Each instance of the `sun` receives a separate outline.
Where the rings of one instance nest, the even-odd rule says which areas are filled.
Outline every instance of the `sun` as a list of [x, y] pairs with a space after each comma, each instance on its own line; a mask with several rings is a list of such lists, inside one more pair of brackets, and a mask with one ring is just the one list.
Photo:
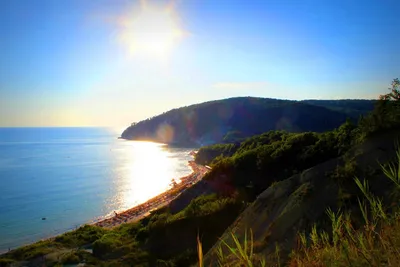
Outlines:
[[174, 46], [183, 36], [183, 32], [180, 28], [178, 17], [172, 5], [168, 5], [167, 7], [153, 6], [146, 1], [142, 1], [139, 10], [134, 9], [121, 20], [121, 28], [120, 39], [127, 48], [131, 55], [142, 54], [159, 57], [168, 55]]

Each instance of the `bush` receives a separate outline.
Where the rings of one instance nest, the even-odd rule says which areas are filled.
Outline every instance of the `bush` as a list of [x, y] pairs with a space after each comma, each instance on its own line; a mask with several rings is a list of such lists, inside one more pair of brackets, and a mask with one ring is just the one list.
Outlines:
[[13, 263], [14, 263], [14, 260], [6, 258], [0, 258], [0, 267], [4, 267], [9, 266]]
[[128, 264], [131, 266], [138, 266], [139, 262], [140, 263], [144, 264], [145, 262], [149, 261], [149, 254], [146, 252], [142, 251], [138, 249], [134, 252], [131, 252], [127, 254], [127, 255], [123, 257], [123, 262]]
[[120, 239], [120, 236], [114, 233], [108, 233], [110, 234], [106, 234], [99, 239], [94, 242], [93, 245], [93, 254], [95, 257], [102, 258], [108, 254], [114, 252], [120, 247], [122, 246], [122, 243]]
[[61, 261], [64, 264], [72, 264], [79, 263], [80, 261], [80, 259], [78, 255], [74, 252], [70, 252], [62, 256]]
[[73, 247], [85, 245], [93, 242], [101, 238], [108, 231], [103, 228], [96, 226], [90, 225], [86, 225], [81, 227], [74, 231], [68, 232], [62, 235], [56, 237], [55, 240], [57, 242], [70, 247]]
[[28, 260], [35, 259], [35, 258], [43, 256], [54, 251], [58, 249], [59, 245], [54, 243], [50, 240], [46, 240], [44, 241], [40, 241], [36, 243], [26, 246], [22, 247], [11, 252], [8, 255], [14, 259], [21, 260]]

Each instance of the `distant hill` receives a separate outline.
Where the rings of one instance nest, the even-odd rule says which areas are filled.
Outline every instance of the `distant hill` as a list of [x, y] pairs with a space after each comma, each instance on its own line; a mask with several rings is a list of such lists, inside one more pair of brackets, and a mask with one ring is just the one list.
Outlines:
[[122, 133], [121, 137], [125, 139], [157, 141], [172, 144], [187, 144], [204, 145], [222, 142], [230, 142], [271, 130], [285, 130], [291, 132], [302, 132], [307, 131], [322, 132], [338, 127], [348, 118], [355, 120], [361, 115], [373, 109], [373, 101], [369, 100], [314, 100], [296, 101], [248, 97], [238, 97], [212, 101], [174, 109], [154, 117], [133, 124]]
[[301, 101], [301, 102], [318, 106], [325, 107], [329, 109], [341, 112], [347, 114], [350, 118], [354, 119], [358, 119], [360, 115], [365, 115], [374, 109], [375, 104], [377, 100], [372, 100], [350, 99], [345, 99], [343, 100], [305, 100]]

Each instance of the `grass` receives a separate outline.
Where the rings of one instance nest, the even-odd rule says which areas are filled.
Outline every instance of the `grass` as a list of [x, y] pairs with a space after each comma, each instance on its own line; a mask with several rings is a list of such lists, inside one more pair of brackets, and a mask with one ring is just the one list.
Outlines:
[[308, 241], [305, 235], [301, 235], [299, 247], [292, 255], [290, 266], [400, 266], [400, 254], [398, 248], [400, 245], [400, 218], [396, 216], [390, 220], [383, 221], [379, 228], [371, 224], [367, 224], [362, 228], [357, 230], [352, 227], [350, 216], [341, 214], [332, 220], [332, 240], [326, 232], [317, 233], [314, 229], [311, 234], [311, 242]]
[[[362, 193], [363, 198], [358, 200], [359, 205], [364, 223], [363, 227], [357, 228], [353, 225], [351, 214], [339, 211], [335, 213], [329, 209], [327, 212], [332, 224], [332, 233], [322, 231], [318, 233], [315, 226], [311, 232], [310, 238], [306, 238], [305, 234], [299, 234], [299, 246], [292, 254], [290, 266], [390, 266], [400, 266], [400, 223], [400, 213], [396, 212], [389, 213], [383, 204], [382, 200], [373, 195], [370, 191], [369, 185], [367, 180], [361, 180], [355, 176], [354, 181]], [[383, 173], [394, 183], [396, 190], [400, 189], [399, 177], [400, 169], [400, 149], [397, 149], [397, 157], [395, 161], [381, 166]]]
[[[248, 239], [247, 234], [247, 229], [245, 232], [243, 244], [239, 241], [237, 236], [231, 231], [230, 236], [232, 238], [234, 245], [230, 245], [224, 240], [220, 240], [222, 244], [216, 248], [217, 262], [217, 266], [221, 267], [230, 266], [237, 266], [252, 267], [259, 266], [264, 267], [266, 266], [266, 262], [264, 258], [258, 258], [256, 254], [254, 254], [254, 247], [253, 234], [250, 228], [250, 240]], [[197, 245], [198, 267], [205, 267], [202, 243], [198, 235], [197, 237]], [[279, 259], [279, 248], [280, 247], [276, 246], [276, 252]], [[227, 254], [224, 250], [224, 247], [228, 252]], [[215, 265], [210, 264], [211, 267]]]
[[240, 266], [244, 265], [249, 267], [258, 266], [262, 266], [262, 267], [266, 266], [265, 258], [257, 258], [257, 256], [254, 252], [254, 247], [253, 234], [250, 228], [250, 242], [248, 242], [247, 235], [247, 231], [245, 231], [244, 240], [243, 246], [239, 241], [237, 237], [232, 233], [231, 234], [232, 239], [234, 242], [235, 246], [231, 247], [225, 241], [221, 242], [227, 247], [234, 257], [230, 260], [226, 261], [226, 259], [223, 254], [223, 250], [221, 249], [218, 250], [218, 254], [219, 262], [221, 266], [226, 266], [226, 263], [228, 263]]
[[62, 256], [61, 261], [61, 263], [66, 264], [75, 264], [80, 263], [80, 257], [75, 253], [77, 252], [69, 252]]
[[388, 164], [380, 164], [381, 168], [383, 171], [386, 177], [387, 177], [395, 184], [397, 188], [400, 188], [400, 154], [399, 141], [397, 141], [396, 144], [396, 161], [387, 163]]
[[[247, 236], [247, 230], [245, 231], [243, 244], [241, 243], [235, 234], [231, 232], [231, 237], [234, 245], [229, 245], [226, 241], [221, 239], [222, 244], [218, 247], [216, 252], [218, 257], [217, 265], [221, 267], [228, 266], [241, 266], [252, 267], [259, 266], [264, 267], [266, 266], [266, 262], [264, 258], [258, 258], [254, 251], [254, 247], [253, 234], [250, 228], [250, 237]], [[197, 237], [197, 243], [199, 264], [197, 265], [200, 267], [205, 267], [203, 256], [202, 244], [200, 239], [201, 238]], [[228, 251], [228, 255], [224, 251], [224, 247]], [[277, 246], [277, 252], [279, 255], [279, 249]]]
[[62, 244], [67, 247], [77, 247], [92, 243], [101, 238], [108, 231], [103, 228], [96, 226], [90, 225], [86, 225], [81, 227], [74, 231], [68, 232], [64, 234], [57, 236], [55, 239], [56, 242]]
[[40, 241], [36, 243], [26, 246], [20, 248], [14, 251], [7, 253], [7, 258], [18, 260], [29, 260], [37, 258], [53, 252], [58, 250], [61, 246], [60, 244], [53, 242], [50, 240], [46, 240], [44, 241]]
[[[375, 266], [400, 266], [400, 210], [390, 213], [384, 206], [382, 200], [373, 195], [370, 191], [368, 181], [354, 177], [354, 181], [364, 197], [357, 199], [364, 223], [361, 227], [355, 227], [351, 214], [340, 210], [335, 212], [328, 208], [326, 212], [331, 222], [331, 232], [322, 231], [318, 230], [316, 225], [313, 226], [309, 235], [298, 233], [298, 247], [292, 251], [289, 262], [284, 265], [293, 267], [326, 266], [344, 267], [350, 266], [354, 267]], [[234, 245], [230, 246], [222, 239], [221, 244], [216, 250], [218, 257], [218, 266], [243, 266], [247, 267], [260, 266], [267, 266], [266, 257], [254, 255], [254, 245], [252, 233], [250, 229], [250, 241], [246, 231], [242, 244], [232, 231], [231, 236]], [[395, 191], [400, 192], [400, 148], [397, 146], [396, 160], [380, 166], [386, 177], [392, 181], [395, 186]], [[197, 238], [199, 267], [205, 267], [203, 256], [202, 244], [199, 238]], [[279, 250], [277, 245], [274, 262], [268, 262], [268, 266], [281, 266]]]

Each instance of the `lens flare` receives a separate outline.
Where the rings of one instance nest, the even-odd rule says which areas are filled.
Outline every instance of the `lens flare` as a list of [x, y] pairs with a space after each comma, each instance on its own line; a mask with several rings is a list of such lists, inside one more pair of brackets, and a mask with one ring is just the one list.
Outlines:
[[168, 143], [174, 140], [174, 128], [168, 124], [163, 124], [158, 127], [157, 134], [158, 140], [163, 143]]

